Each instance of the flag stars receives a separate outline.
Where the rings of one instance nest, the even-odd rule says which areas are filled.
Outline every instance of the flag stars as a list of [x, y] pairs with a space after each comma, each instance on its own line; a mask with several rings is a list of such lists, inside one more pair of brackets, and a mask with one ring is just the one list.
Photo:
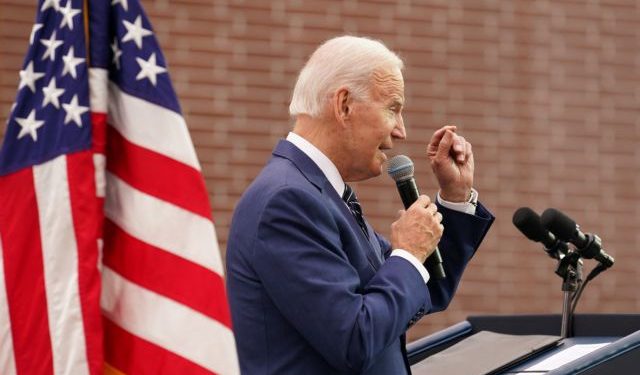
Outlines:
[[46, 60], [48, 56], [52, 62], [55, 60], [55, 52], [58, 47], [63, 44], [63, 41], [59, 40], [56, 39], [56, 31], [54, 31], [51, 36], [50, 39], [41, 39], [40, 42], [47, 47], [47, 48], [43, 56], [42, 60]]
[[66, 112], [66, 115], [64, 121], [65, 126], [72, 121], [81, 129], [82, 125], [81, 115], [88, 112], [89, 108], [85, 106], [80, 106], [78, 103], [78, 99], [77, 95], [74, 95], [70, 103], [66, 104], [61, 104]]
[[113, 38], [115, 39], [111, 45], [112, 53], [113, 53], [112, 64], [114, 64], [119, 71], [120, 67], [120, 58], [123, 53], [119, 48], [117, 38]]
[[55, 108], [60, 109], [59, 97], [63, 94], [65, 90], [60, 88], [56, 87], [56, 80], [54, 76], [49, 82], [47, 86], [42, 89], [44, 96], [42, 107], [46, 107], [48, 104], [52, 104]]
[[57, 11], [60, 7], [59, 2], [61, 0], [44, 0], [43, 4], [41, 7], [41, 12], [43, 12], [49, 8], [52, 8]]
[[126, 12], [127, 10], [128, 12], [128, 0], [112, 0], [111, 5], [114, 6], [118, 4], [120, 4]]
[[62, 73], [63, 78], [68, 72], [74, 79], [78, 77], [77, 76], [76, 66], [84, 62], [86, 60], [83, 58], [79, 58], [74, 55], [74, 47], [72, 46], [69, 50], [67, 54], [63, 57], [64, 65]]
[[63, 8], [59, 8], [59, 12], [63, 15], [62, 21], [59, 29], [63, 29], [66, 24], [70, 30], [73, 30], [73, 17], [81, 13], [82, 12], [78, 9], [71, 8], [71, 0], [68, 0], [65, 7]]
[[37, 23], [33, 25], [30, 36], [30, 45], [32, 45], [34, 40], [35, 35], [39, 29], [40, 30], [43, 26], [43, 24]]
[[140, 80], [144, 78], [148, 78], [155, 87], [157, 83], [157, 74], [163, 73], [167, 72], [165, 68], [156, 64], [156, 54], [153, 52], [147, 61], [143, 59], [138, 57], [136, 59], [141, 69], [137, 76], [136, 75], [136, 80]]
[[35, 143], [37, 140], [37, 129], [44, 125], [44, 121], [37, 120], [35, 116], [35, 110], [34, 108], [26, 118], [20, 118], [16, 117], [16, 122], [22, 127], [16, 139], [22, 139], [25, 135], [29, 134]]
[[123, 38], [122, 37], [122, 42], [125, 42], [133, 40], [139, 49], [143, 48], [142, 47], [142, 41], [143, 37], [152, 35], [151, 31], [143, 28], [141, 16], [138, 16], [133, 23], [123, 20], [123, 23], [127, 31]]
[[45, 73], [35, 72], [33, 66], [33, 61], [30, 61], [26, 68], [19, 72], [20, 80], [18, 91], [24, 87], [27, 85], [34, 94], [36, 90], [35, 86], [35, 82], [45, 76]]

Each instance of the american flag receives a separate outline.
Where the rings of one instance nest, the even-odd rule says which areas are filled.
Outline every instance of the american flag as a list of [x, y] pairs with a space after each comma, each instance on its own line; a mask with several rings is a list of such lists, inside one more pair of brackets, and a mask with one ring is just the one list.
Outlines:
[[29, 48], [21, 71], [16, 103], [11, 109], [0, 157], [0, 374], [239, 374], [239, 370], [224, 287], [223, 269], [201, 169], [167, 71], [167, 65], [150, 24], [138, 0], [85, 1], [81, 0], [41, 0], [30, 36]]

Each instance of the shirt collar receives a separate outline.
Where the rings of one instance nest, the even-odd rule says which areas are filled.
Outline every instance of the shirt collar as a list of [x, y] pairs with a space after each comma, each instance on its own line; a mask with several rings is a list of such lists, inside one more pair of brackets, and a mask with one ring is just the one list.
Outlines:
[[302, 137], [290, 131], [287, 136], [286, 140], [292, 143], [310, 158], [320, 169], [328, 180], [339, 196], [342, 196], [345, 189], [345, 184], [335, 164], [321, 151], [311, 143]]

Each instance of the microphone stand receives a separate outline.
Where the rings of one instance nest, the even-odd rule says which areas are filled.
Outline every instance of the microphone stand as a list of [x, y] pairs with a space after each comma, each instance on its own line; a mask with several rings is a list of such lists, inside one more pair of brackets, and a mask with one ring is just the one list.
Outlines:
[[560, 259], [555, 273], [560, 276], [563, 280], [561, 289], [564, 293], [563, 300], [563, 306], [561, 332], [561, 337], [564, 338], [572, 337], [573, 311], [571, 304], [573, 295], [578, 289], [582, 281], [583, 263], [579, 253], [576, 250], [568, 253]]

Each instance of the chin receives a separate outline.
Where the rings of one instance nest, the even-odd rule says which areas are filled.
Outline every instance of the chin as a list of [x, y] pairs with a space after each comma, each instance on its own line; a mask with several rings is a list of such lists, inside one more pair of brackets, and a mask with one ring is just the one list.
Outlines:
[[370, 178], [375, 177], [376, 177], [382, 174], [384, 170], [384, 162], [377, 162], [370, 170], [371, 175]]

